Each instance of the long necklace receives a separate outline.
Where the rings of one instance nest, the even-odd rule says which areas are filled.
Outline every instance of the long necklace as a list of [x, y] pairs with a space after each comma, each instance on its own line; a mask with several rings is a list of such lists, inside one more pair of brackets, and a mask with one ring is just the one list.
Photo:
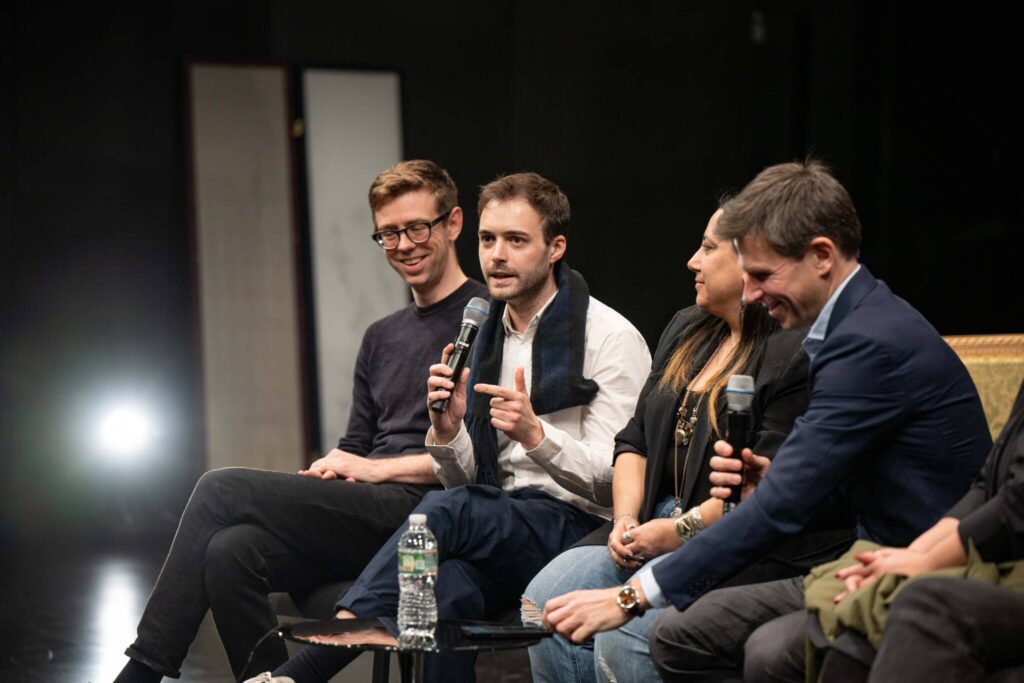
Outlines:
[[[671, 514], [671, 518], [678, 518], [683, 514], [681, 496], [683, 484], [685, 480], [686, 470], [689, 460], [689, 454], [693, 435], [698, 419], [699, 410], [705, 394], [700, 392], [689, 417], [686, 417], [686, 411], [691, 393], [688, 387], [677, 411], [677, 422], [674, 437], [674, 495], [675, 505]], [[683, 465], [682, 477], [679, 476], [679, 445], [685, 446], [686, 450]]]

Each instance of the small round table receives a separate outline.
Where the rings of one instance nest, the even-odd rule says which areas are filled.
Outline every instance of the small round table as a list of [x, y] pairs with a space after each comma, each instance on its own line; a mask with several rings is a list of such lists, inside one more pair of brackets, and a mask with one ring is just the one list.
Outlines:
[[440, 620], [435, 631], [436, 646], [430, 649], [398, 647], [397, 624], [394, 619], [374, 618], [370, 619], [338, 619], [282, 625], [280, 632], [283, 638], [299, 643], [348, 648], [355, 651], [374, 651], [373, 683], [388, 683], [390, 653], [395, 652], [398, 657], [402, 683], [423, 683], [423, 653], [428, 652], [481, 652], [529, 647], [552, 635], [541, 627], [521, 626], [479, 621], [460, 621]]

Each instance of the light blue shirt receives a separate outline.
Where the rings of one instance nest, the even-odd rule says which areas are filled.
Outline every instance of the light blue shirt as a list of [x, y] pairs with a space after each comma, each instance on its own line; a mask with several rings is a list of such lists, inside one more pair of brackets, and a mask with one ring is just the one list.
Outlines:
[[852, 278], [861, 268], [859, 263], [854, 270], [843, 280], [828, 300], [818, 315], [803, 341], [802, 346], [812, 361], [824, 341], [835, 305], [839, 297]]
[[[854, 270], [844, 279], [830, 297], [818, 315], [803, 341], [802, 346], [812, 361], [824, 341], [835, 305], [839, 297], [852, 278], [861, 268], [859, 263]], [[646, 599], [652, 608], [662, 608], [670, 606], [653, 575], [652, 568], [656, 562], [650, 562], [635, 574], [640, 582]], [[666, 554], [656, 559], [662, 559]]]

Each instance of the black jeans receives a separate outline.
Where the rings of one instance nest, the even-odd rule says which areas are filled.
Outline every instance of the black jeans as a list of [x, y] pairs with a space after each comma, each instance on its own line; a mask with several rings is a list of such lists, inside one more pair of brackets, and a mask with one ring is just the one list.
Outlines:
[[923, 578], [903, 586], [893, 603], [885, 626], [883, 638], [870, 673], [870, 681], [915, 681], [968, 683], [974, 681], [1024, 681], [1024, 593], [969, 580], [950, 578]]
[[[405, 484], [372, 484], [322, 480], [293, 474], [229, 467], [202, 475], [185, 509], [175, 537], [138, 628], [138, 638], [125, 653], [165, 676], [175, 677], [207, 609], [211, 610], [234, 675], [239, 677], [254, 644], [278, 622], [267, 597], [270, 592], [283, 591], [300, 595], [324, 583], [355, 578], [432, 486]], [[288, 658], [282, 641], [270, 638], [258, 649], [248, 673], [270, 670]]]

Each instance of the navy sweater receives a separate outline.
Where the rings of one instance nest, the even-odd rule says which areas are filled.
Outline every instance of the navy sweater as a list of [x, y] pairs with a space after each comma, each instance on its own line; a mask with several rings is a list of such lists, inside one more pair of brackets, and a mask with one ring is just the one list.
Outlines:
[[429, 366], [440, 361], [442, 349], [457, 337], [466, 303], [473, 297], [488, 298], [488, 291], [483, 284], [471, 279], [442, 301], [420, 309], [414, 303], [370, 325], [364, 335], [355, 365], [352, 406], [346, 433], [338, 442], [338, 449], [370, 457], [382, 457], [425, 452], [424, 439], [430, 425], [426, 400]]

